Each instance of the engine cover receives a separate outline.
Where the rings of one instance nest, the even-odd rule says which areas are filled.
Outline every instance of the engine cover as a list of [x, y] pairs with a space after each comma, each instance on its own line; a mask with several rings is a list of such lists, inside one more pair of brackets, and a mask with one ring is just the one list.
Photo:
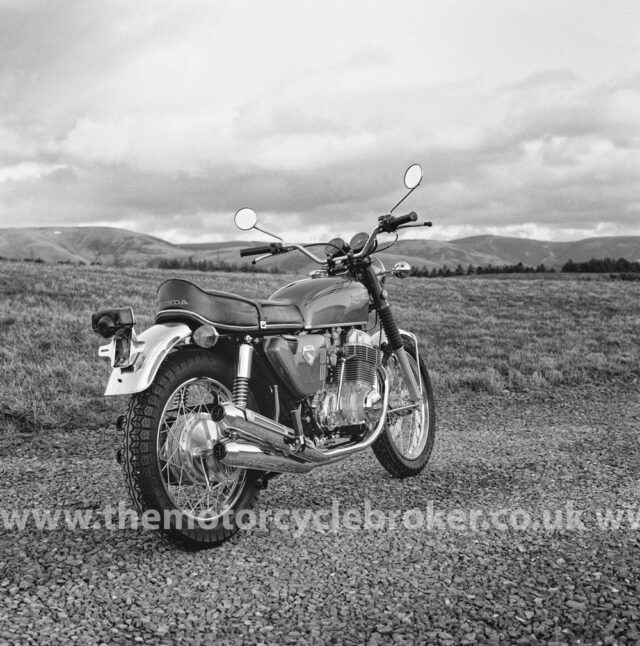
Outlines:
[[377, 389], [361, 383], [345, 383], [340, 393], [338, 384], [330, 384], [323, 390], [317, 393], [313, 404], [317, 425], [326, 430], [331, 431], [343, 426], [363, 425], [370, 427], [376, 424], [379, 419], [379, 412], [382, 406], [382, 398]]

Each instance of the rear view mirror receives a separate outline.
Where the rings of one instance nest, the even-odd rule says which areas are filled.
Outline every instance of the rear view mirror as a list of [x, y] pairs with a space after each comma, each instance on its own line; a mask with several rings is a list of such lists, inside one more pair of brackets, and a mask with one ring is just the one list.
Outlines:
[[416, 188], [421, 182], [423, 175], [421, 166], [418, 164], [414, 164], [409, 167], [405, 173], [404, 180], [405, 185], [407, 189], [412, 190]]
[[406, 261], [397, 261], [394, 265], [391, 271], [393, 275], [399, 278], [404, 278], [408, 276], [411, 272], [412, 268]]
[[420, 164], [413, 164], [405, 171], [404, 182], [407, 189], [408, 189], [408, 193], [397, 202], [391, 210], [390, 208], [389, 214], [392, 214], [395, 209], [420, 185], [423, 175]]
[[235, 213], [234, 221], [237, 227], [242, 230], [249, 230], [255, 227], [257, 222], [257, 214], [253, 209], [249, 208], [242, 208]]

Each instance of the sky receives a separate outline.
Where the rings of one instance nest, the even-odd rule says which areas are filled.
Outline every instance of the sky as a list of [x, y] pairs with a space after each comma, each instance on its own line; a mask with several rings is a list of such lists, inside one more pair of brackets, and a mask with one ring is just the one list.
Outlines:
[[176, 243], [247, 238], [233, 226], [234, 211], [247, 205], [257, 210], [261, 227], [297, 241], [314, 242], [367, 230], [404, 195], [403, 172], [412, 163], [422, 164], [423, 184], [402, 205], [435, 225], [403, 235], [445, 240], [486, 233], [551, 240], [571, 240], [594, 236], [640, 235], [640, 3], [635, 0], [383, 0], [233, 0], [121, 0], [0, 0], [0, 227], [114, 226], [151, 234]]

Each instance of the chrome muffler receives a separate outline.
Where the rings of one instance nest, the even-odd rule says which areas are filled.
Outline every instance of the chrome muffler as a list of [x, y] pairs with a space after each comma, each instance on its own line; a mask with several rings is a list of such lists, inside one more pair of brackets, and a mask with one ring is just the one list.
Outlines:
[[[226, 431], [226, 435], [235, 435], [235, 439], [224, 439], [214, 446], [214, 457], [227, 466], [279, 472], [305, 473], [319, 466], [327, 465], [341, 460], [351, 454], [370, 447], [384, 429], [388, 407], [388, 387], [384, 388], [382, 411], [378, 424], [365, 440], [354, 445], [321, 451], [307, 444], [300, 450], [295, 449], [296, 434], [293, 429], [253, 411], [237, 407], [231, 403], [222, 404], [225, 414], [219, 423]], [[385, 384], [388, 384], [386, 373], [381, 367]]]
[[277, 472], [306, 473], [320, 465], [301, 460], [297, 457], [272, 454], [267, 453], [254, 444], [245, 442], [231, 441], [226, 442], [222, 441], [215, 445], [213, 454], [216, 459], [226, 466]]

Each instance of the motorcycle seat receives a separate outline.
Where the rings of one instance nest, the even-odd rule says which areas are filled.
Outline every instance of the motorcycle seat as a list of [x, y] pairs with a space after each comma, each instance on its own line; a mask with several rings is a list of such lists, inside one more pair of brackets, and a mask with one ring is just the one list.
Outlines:
[[287, 300], [251, 299], [232, 293], [221, 291], [207, 291], [188, 280], [178, 279], [170, 279], [161, 284], [158, 289], [156, 322], [186, 318], [202, 323], [208, 323], [225, 332], [256, 332], [300, 329], [304, 327], [304, 321], [301, 312], [295, 304]]

